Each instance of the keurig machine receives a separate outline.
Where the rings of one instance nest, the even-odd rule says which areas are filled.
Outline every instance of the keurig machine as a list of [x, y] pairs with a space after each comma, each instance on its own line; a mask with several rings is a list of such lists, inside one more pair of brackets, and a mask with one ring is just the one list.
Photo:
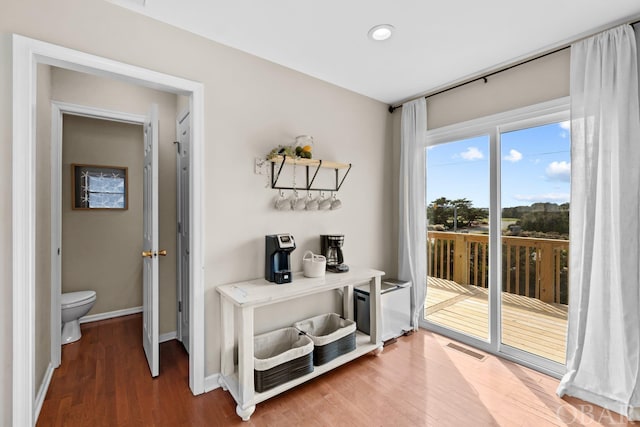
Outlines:
[[296, 247], [294, 239], [291, 234], [279, 234], [275, 235], [265, 235], [265, 279], [278, 284], [289, 283], [292, 281], [292, 276], [290, 264], [290, 254]]

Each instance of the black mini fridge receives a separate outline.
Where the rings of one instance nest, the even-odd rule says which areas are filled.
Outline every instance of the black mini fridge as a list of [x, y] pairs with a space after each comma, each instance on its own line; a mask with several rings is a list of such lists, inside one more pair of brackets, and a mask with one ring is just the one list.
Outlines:
[[[382, 341], [387, 341], [403, 335], [407, 332], [412, 330], [411, 323], [411, 282], [394, 279], [383, 279], [381, 285], [381, 293]], [[369, 285], [365, 285], [354, 288], [354, 307], [357, 329], [366, 334], [370, 334], [370, 294]]]

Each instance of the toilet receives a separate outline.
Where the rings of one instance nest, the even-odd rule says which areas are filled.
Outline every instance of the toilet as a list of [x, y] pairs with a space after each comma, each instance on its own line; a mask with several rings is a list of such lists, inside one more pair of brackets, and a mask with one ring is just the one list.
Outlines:
[[76, 291], [78, 292], [61, 293], [61, 309], [62, 325], [61, 342], [63, 345], [77, 341], [81, 338], [81, 331], [79, 321], [80, 318], [88, 313], [93, 306], [96, 300], [96, 291]]

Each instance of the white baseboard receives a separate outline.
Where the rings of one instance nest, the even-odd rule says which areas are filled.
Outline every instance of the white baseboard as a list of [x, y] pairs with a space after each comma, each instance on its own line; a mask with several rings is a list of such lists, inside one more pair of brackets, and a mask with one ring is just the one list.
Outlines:
[[37, 420], [47, 393], [53, 375], [54, 369], [53, 364], [49, 363], [42, 382], [38, 391], [34, 404], [34, 420], [38, 421]]
[[169, 341], [175, 339], [177, 339], [177, 332], [175, 331], [171, 331], [173, 332], [170, 332], [162, 334], [159, 335], [159, 343], [161, 343]]
[[138, 306], [140, 307], [135, 307], [108, 312], [95, 314], [84, 316], [79, 319], [80, 324], [98, 321], [123, 316], [139, 313], [143, 312], [143, 306]]
[[218, 373], [205, 377], [204, 389], [205, 393], [211, 391], [220, 387], [219, 381], [220, 375], [219, 373]]

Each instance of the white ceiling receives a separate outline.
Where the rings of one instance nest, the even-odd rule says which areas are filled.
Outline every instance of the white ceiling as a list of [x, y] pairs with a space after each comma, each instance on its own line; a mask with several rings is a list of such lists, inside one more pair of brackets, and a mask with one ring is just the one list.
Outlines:
[[[640, 18], [640, 2], [636, 0], [547, 0], [526, 1], [502, 0], [399, 0], [268, 0], [110, 0], [156, 19], [389, 104], [395, 103], [529, 55], [617, 23], [626, 18]], [[391, 24], [397, 29], [392, 38], [383, 42], [373, 42], [367, 38], [367, 31], [376, 24]]]

